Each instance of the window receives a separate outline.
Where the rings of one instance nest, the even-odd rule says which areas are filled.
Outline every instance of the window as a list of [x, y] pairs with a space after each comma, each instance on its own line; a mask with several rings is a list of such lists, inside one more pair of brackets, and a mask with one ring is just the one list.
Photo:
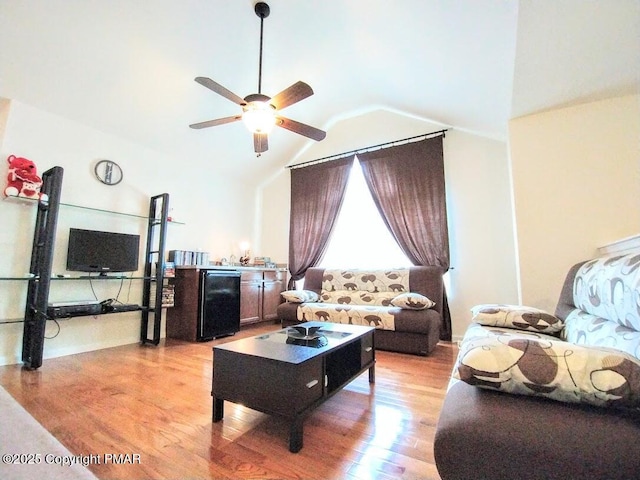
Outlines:
[[408, 267], [412, 265], [408, 258], [404, 254], [389, 231], [381, 217], [370, 193], [363, 175], [361, 167], [356, 157], [350, 173], [344, 201], [326, 252], [319, 266], [327, 268], [383, 268]]

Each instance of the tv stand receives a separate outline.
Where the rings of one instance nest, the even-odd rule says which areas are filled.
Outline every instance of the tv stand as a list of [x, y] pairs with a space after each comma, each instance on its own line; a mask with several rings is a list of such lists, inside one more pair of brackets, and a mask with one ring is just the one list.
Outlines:
[[[24, 319], [22, 350], [22, 360], [26, 369], [37, 369], [42, 365], [46, 322], [50, 318], [47, 314], [49, 299], [50, 282], [58, 280], [83, 280], [92, 279], [101, 280], [128, 279], [134, 277], [106, 275], [109, 272], [102, 272], [98, 275], [73, 278], [59, 275], [55, 278], [51, 278], [59, 205], [143, 219], [147, 221], [147, 235], [144, 277], [135, 277], [143, 280], [143, 298], [140, 306], [135, 305], [135, 310], [141, 310], [141, 342], [157, 345], [160, 339], [160, 330], [162, 311], [162, 282], [164, 277], [165, 239], [168, 216], [169, 195], [165, 193], [151, 197], [148, 217], [62, 203], [60, 201], [64, 168], [57, 166], [43, 172], [41, 192], [48, 196], [48, 200], [31, 200], [37, 207], [29, 273], [24, 279], [28, 282]], [[151, 337], [147, 333], [150, 322], [153, 326], [153, 333]], [[157, 290], [151, 294], [154, 284]], [[119, 311], [134, 311], [133, 305], [129, 310]], [[115, 311], [105, 313], [119, 313]]]

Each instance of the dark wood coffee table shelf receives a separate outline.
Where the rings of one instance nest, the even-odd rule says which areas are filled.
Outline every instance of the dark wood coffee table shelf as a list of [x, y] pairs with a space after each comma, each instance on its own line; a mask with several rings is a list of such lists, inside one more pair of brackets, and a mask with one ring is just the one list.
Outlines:
[[374, 328], [370, 327], [320, 322], [308, 322], [297, 326], [322, 328], [317, 332], [322, 336], [317, 340], [304, 340], [292, 338], [291, 327], [255, 337], [239, 340], [213, 347], [213, 380], [212, 385], [213, 407], [212, 418], [214, 423], [222, 420], [224, 413], [224, 400], [241, 404], [249, 408], [285, 418], [290, 421], [289, 451], [296, 453], [303, 447], [303, 421], [313, 410], [366, 370], [369, 369], [369, 383], [375, 383], [375, 359]]

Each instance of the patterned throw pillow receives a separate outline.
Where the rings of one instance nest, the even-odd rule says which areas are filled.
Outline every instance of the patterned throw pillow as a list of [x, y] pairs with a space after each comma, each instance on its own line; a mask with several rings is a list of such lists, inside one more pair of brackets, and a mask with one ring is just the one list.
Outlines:
[[308, 290], [289, 290], [287, 291], [281, 292], [282, 297], [288, 302], [296, 303], [313, 302], [317, 302], [319, 298], [318, 294], [316, 292]]
[[453, 377], [475, 386], [521, 395], [539, 396], [563, 402], [588, 404], [601, 407], [640, 407], [640, 360], [619, 350], [602, 347], [581, 346], [558, 340], [515, 338], [508, 335], [471, 339], [462, 343]]
[[635, 251], [626, 255], [607, 256], [591, 260], [582, 265], [576, 273], [573, 285], [573, 303], [579, 309], [593, 315], [613, 321], [624, 327], [640, 331], [640, 278], [640, 252]]
[[564, 324], [562, 320], [542, 310], [532, 307], [514, 305], [494, 304], [481, 304], [475, 306], [471, 309], [472, 315], [472, 321], [481, 325], [510, 328], [547, 333], [555, 333], [563, 330]]
[[433, 307], [435, 303], [427, 297], [417, 293], [408, 292], [398, 295], [392, 299], [391, 304], [396, 307], [404, 309], [417, 310], [421, 310]]

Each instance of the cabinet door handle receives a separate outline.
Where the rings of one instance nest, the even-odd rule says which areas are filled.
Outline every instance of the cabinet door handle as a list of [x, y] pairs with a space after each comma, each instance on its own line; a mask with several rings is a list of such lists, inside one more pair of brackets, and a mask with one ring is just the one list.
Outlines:
[[306, 384], [307, 388], [311, 389], [312, 388], [319, 383], [317, 379], [314, 379]]
[[367, 353], [372, 351], [373, 348], [370, 346], [368, 347], [366, 347], [365, 350]]

